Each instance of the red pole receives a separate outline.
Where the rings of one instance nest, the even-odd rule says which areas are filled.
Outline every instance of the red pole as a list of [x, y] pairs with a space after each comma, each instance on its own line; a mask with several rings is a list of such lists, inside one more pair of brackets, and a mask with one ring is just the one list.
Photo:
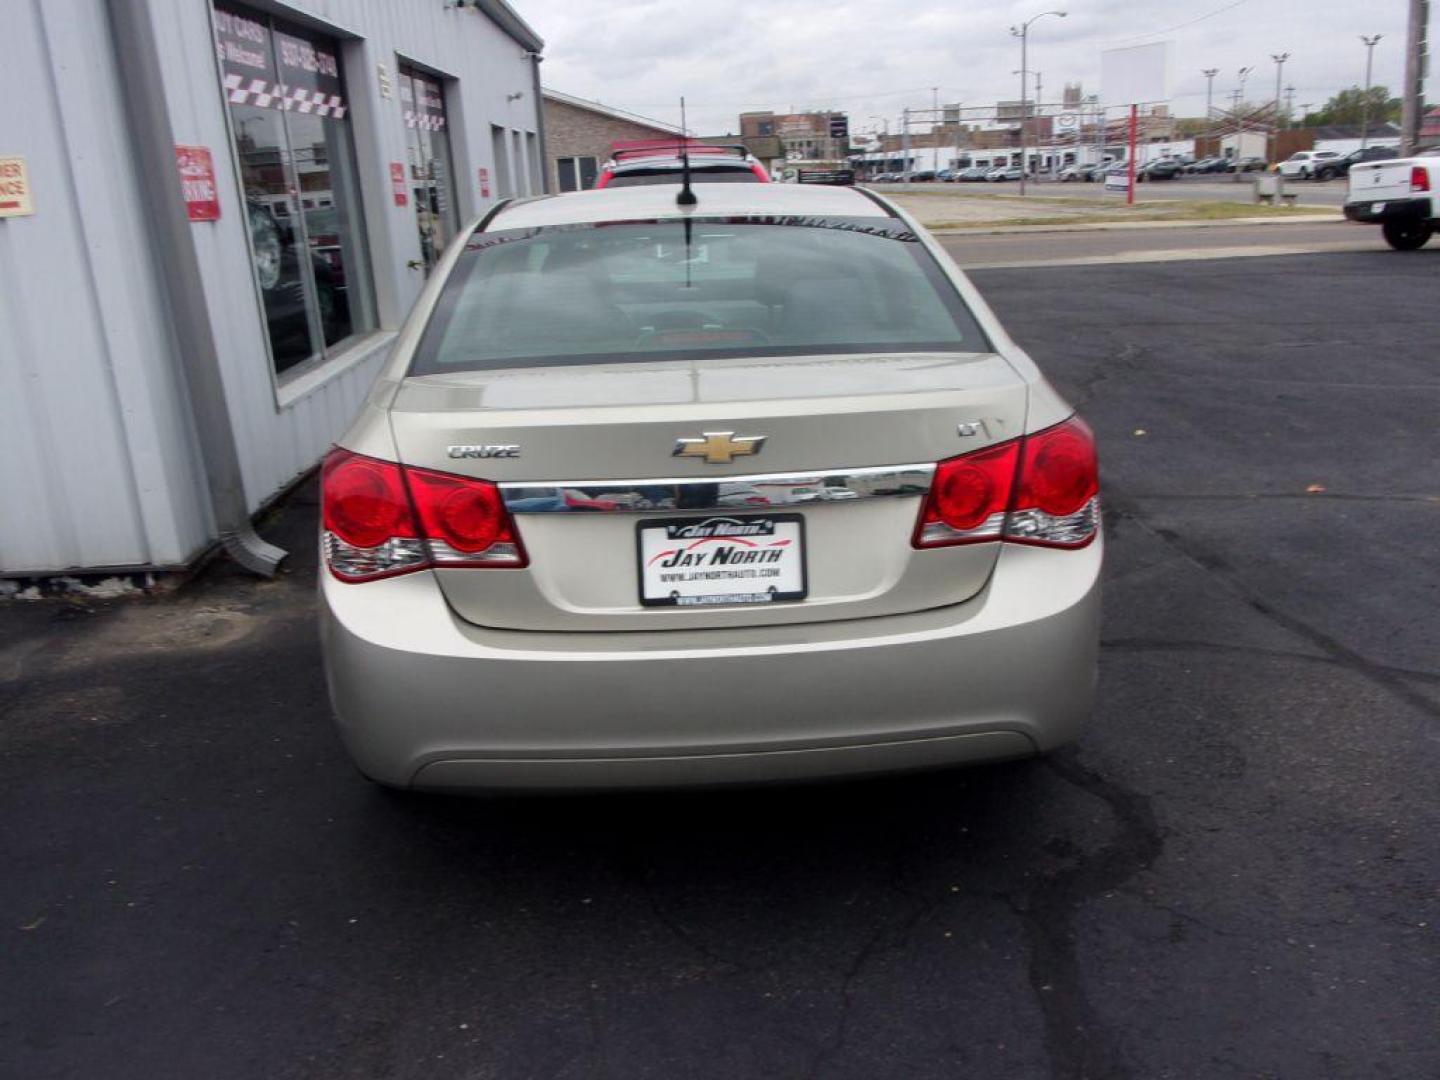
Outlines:
[[1135, 197], [1138, 114], [1138, 105], [1132, 104], [1130, 112], [1128, 131], [1128, 180], [1127, 205], [1133, 205]]

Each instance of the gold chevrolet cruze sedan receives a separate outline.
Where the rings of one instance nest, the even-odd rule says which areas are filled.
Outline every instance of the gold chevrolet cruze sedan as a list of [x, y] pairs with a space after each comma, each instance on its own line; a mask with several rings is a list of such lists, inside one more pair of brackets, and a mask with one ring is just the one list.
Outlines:
[[680, 185], [664, 183], [504, 203], [453, 243], [426, 287], [360, 417], [323, 464], [322, 627], [329, 686], [342, 737], [363, 774], [388, 786], [439, 790], [667, 786], [864, 774], [1033, 755], [1074, 739], [1093, 702], [1102, 550], [1093, 435], [1012, 341], [941, 246], [901, 209], [865, 190], [766, 184], [696, 185], [693, 205]]

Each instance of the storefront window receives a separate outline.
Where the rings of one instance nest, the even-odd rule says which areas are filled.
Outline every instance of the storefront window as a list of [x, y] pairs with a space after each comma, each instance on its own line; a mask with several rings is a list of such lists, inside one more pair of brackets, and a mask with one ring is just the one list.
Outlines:
[[400, 66], [399, 88], [406, 128], [407, 162], [423, 260], [427, 274], [459, 228], [453, 185], [447, 118], [442, 85], [438, 79], [405, 66]]
[[277, 375], [325, 355], [347, 339], [376, 326], [347, 99], [335, 41], [262, 14], [216, 4], [215, 13], [216, 40], [243, 188], [254, 275], [262, 298], [273, 364]]

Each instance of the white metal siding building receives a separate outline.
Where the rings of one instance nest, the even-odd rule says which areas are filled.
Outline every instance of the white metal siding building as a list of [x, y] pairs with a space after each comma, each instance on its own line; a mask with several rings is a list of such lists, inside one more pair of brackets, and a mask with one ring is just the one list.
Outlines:
[[[9, 217], [0, 203], [0, 577], [184, 567], [238, 528], [221, 492], [228, 452], [236, 497], [247, 518], [312, 466], [352, 419], [439, 250], [474, 216], [506, 197], [544, 190], [538, 68], [541, 41], [502, 0], [210, 0], [12, 0], [0, 43], [0, 158], [23, 157], [33, 212]], [[188, 156], [165, 168], [161, 138]], [[180, 164], [197, 163], [181, 187]]]

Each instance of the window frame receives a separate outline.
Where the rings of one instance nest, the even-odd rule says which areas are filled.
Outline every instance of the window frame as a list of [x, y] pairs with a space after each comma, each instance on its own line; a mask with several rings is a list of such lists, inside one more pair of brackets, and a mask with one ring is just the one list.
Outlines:
[[[567, 193], [594, 189], [600, 173], [600, 159], [595, 155], [569, 155], [556, 158], [556, 177], [557, 193]], [[573, 173], [573, 178], [576, 186], [569, 188], [563, 187], [561, 173], [562, 163], [570, 163]], [[584, 162], [590, 162], [591, 184], [587, 187], [583, 182], [586, 175]]]
[[[225, 85], [225, 68], [213, 44], [218, 36], [217, 5], [236, 10], [265, 26], [273, 56], [275, 24], [279, 21], [281, 33], [323, 36], [331, 42], [346, 101], [353, 107], [350, 72], [345, 46], [356, 38], [338, 26], [307, 17], [288, 17], [252, 0], [205, 0], [217, 91], [228, 145], [228, 155], [235, 184], [250, 279], [276, 412], [284, 411], [300, 396], [290, 392], [294, 387], [311, 383], [317, 372], [332, 365], [342, 365], [382, 329], [365, 200], [354, 121], [349, 129], [349, 150], [355, 179], [352, 224], [357, 252], [356, 283], [362, 280], [367, 293], [362, 309], [368, 311], [372, 325], [356, 327], [333, 345], [326, 345], [318, 287], [309, 258], [297, 259], [297, 271], [306, 308], [306, 325], [314, 349], [309, 356], [281, 371], [277, 369], [264, 295], [256, 268], [254, 240], [245, 211], [247, 196], [235, 122]], [[287, 110], [276, 109], [286, 144], [281, 167], [296, 196], [292, 227], [298, 230], [300, 250], [309, 252], [309, 232], [298, 175], [295, 171], [294, 148]], [[352, 296], [350, 309], [353, 315], [357, 307]]]

